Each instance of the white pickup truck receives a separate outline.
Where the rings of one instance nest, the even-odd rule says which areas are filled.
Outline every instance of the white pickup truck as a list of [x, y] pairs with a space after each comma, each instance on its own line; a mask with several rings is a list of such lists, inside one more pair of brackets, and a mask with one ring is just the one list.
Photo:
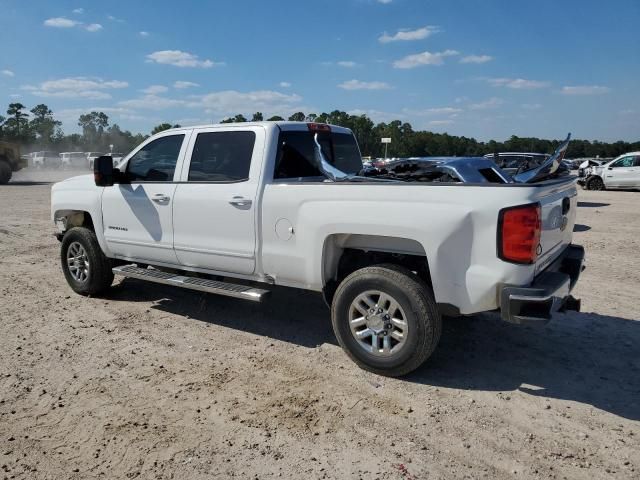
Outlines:
[[504, 321], [522, 324], [545, 324], [557, 310], [579, 309], [579, 301], [569, 295], [583, 267], [584, 249], [571, 243], [578, 199], [574, 177], [565, 176], [518, 184], [487, 159], [440, 159], [425, 171], [414, 165], [400, 168], [401, 175], [362, 173], [361, 154], [351, 130], [331, 125], [294, 122], [260, 122], [171, 129], [148, 138], [114, 167], [111, 157], [96, 158], [93, 175], [79, 176], [57, 183], [52, 188], [52, 216], [61, 245], [61, 263], [67, 282], [76, 293], [95, 296], [111, 286], [114, 274], [255, 301], [263, 300], [271, 284], [321, 292], [330, 308], [334, 332], [342, 348], [361, 367], [384, 375], [403, 375], [418, 367], [431, 355], [440, 339], [442, 315], [463, 315], [499, 310]]

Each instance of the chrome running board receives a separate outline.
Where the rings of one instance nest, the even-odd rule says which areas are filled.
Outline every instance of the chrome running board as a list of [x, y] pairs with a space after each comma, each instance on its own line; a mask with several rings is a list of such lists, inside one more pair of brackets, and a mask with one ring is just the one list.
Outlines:
[[123, 266], [115, 267], [111, 271], [116, 275], [168, 285], [194, 290], [248, 300], [256, 302], [262, 301], [269, 292], [268, 290], [259, 289], [247, 286], [200, 278], [178, 275], [153, 269], [145, 269], [132, 265], [127, 265]]

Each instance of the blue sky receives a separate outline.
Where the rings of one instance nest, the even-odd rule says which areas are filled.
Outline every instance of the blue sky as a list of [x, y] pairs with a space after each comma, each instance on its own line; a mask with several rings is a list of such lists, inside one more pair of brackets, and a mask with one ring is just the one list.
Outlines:
[[511, 135], [561, 138], [570, 130], [576, 138], [637, 141], [640, 137], [640, 1], [514, 0], [246, 0], [198, 2], [190, 1], [50, 1], [0, 0], [0, 96], [4, 105], [17, 100], [29, 106], [46, 102], [63, 122], [66, 134], [75, 131], [78, 114], [101, 109], [123, 128], [147, 133], [154, 125], [165, 121], [185, 124], [208, 123], [236, 113], [289, 114], [298, 110], [317, 113], [336, 109], [367, 114], [375, 121], [398, 119], [412, 123], [415, 128], [479, 138], [504, 140]]

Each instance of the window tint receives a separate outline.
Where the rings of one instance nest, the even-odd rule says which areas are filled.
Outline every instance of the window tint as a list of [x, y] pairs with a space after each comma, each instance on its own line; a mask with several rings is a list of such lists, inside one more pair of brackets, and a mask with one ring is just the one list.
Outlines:
[[[313, 132], [295, 131], [285, 131], [280, 134], [278, 155], [274, 175], [274, 179], [308, 177], [322, 177], [322, 173], [315, 166], [316, 145]], [[330, 164], [342, 171], [349, 174], [356, 174], [362, 170], [362, 161], [358, 147], [354, 137], [350, 134], [332, 133], [318, 133], [318, 142], [321, 146], [323, 154]]]
[[129, 161], [127, 165], [127, 175], [130, 181], [162, 181], [169, 182], [173, 181], [173, 177], [184, 135], [172, 135], [159, 138], [149, 143], [134, 155]]
[[210, 132], [198, 134], [192, 154], [188, 180], [193, 181], [241, 181], [249, 179], [249, 172], [255, 141], [255, 133], [250, 131], [231, 131], [227, 132]]
[[640, 156], [635, 156], [635, 161], [634, 166], [636, 167], [640, 167]]

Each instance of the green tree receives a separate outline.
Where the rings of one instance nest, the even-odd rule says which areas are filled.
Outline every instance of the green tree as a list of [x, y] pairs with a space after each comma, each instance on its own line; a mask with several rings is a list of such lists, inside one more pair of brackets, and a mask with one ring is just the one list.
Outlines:
[[59, 130], [63, 122], [58, 121], [53, 118], [53, 113], [46, 104], [40, 104], [31, 109], [33, 116], [29, 127], [39, 141], [44, 144], [50, 144], [53, 142], [54, 136]]
[[257, 112], [253, 114], [251, 122], [256, 122], [263, 121], [263, 116], [262, 112]]
[[26, 107], [22, 104], [17, 102], [9, 104], [7, 111], [9, 117], [5, 122], [4, 126], [7, 133], [10, 138], [19, 141], [24, 141], [28, 136], [28, 120], [29, 114], [23, 111]]
[[306, 115], [302, 112], [297, 112], [293, 114], [287, 119], [290, 121], [301, 121], [299, 122], [305, 121], [306, 117]]
[[103, 112], [93, 111], [87, 114], [83, 114], [79, 116], [78, 124], [82, 129], [83, 142], [88, 150], [104, 150], [105, 144], [103, 137], [104, 131], [108, 127], [109, 121], [108, 116]]
[[170, 123], [163, 123], [154, 127], [151, 132], [151, 135], [155, 135], [157, 133], [173, 128], [179, 128], [182, 126], [178, 124], [171, 125]]
[[248, 121], [246, 117], [245, 118], [243, 114], [238, 114], [233, 117], [230, 117], [225, 119], [220, 122], [223, 123], [241, 123], [246, 122]]
[[267, 119], [267, 121], [284, 121], [284, 118], [280, 116], [276, 115]]

